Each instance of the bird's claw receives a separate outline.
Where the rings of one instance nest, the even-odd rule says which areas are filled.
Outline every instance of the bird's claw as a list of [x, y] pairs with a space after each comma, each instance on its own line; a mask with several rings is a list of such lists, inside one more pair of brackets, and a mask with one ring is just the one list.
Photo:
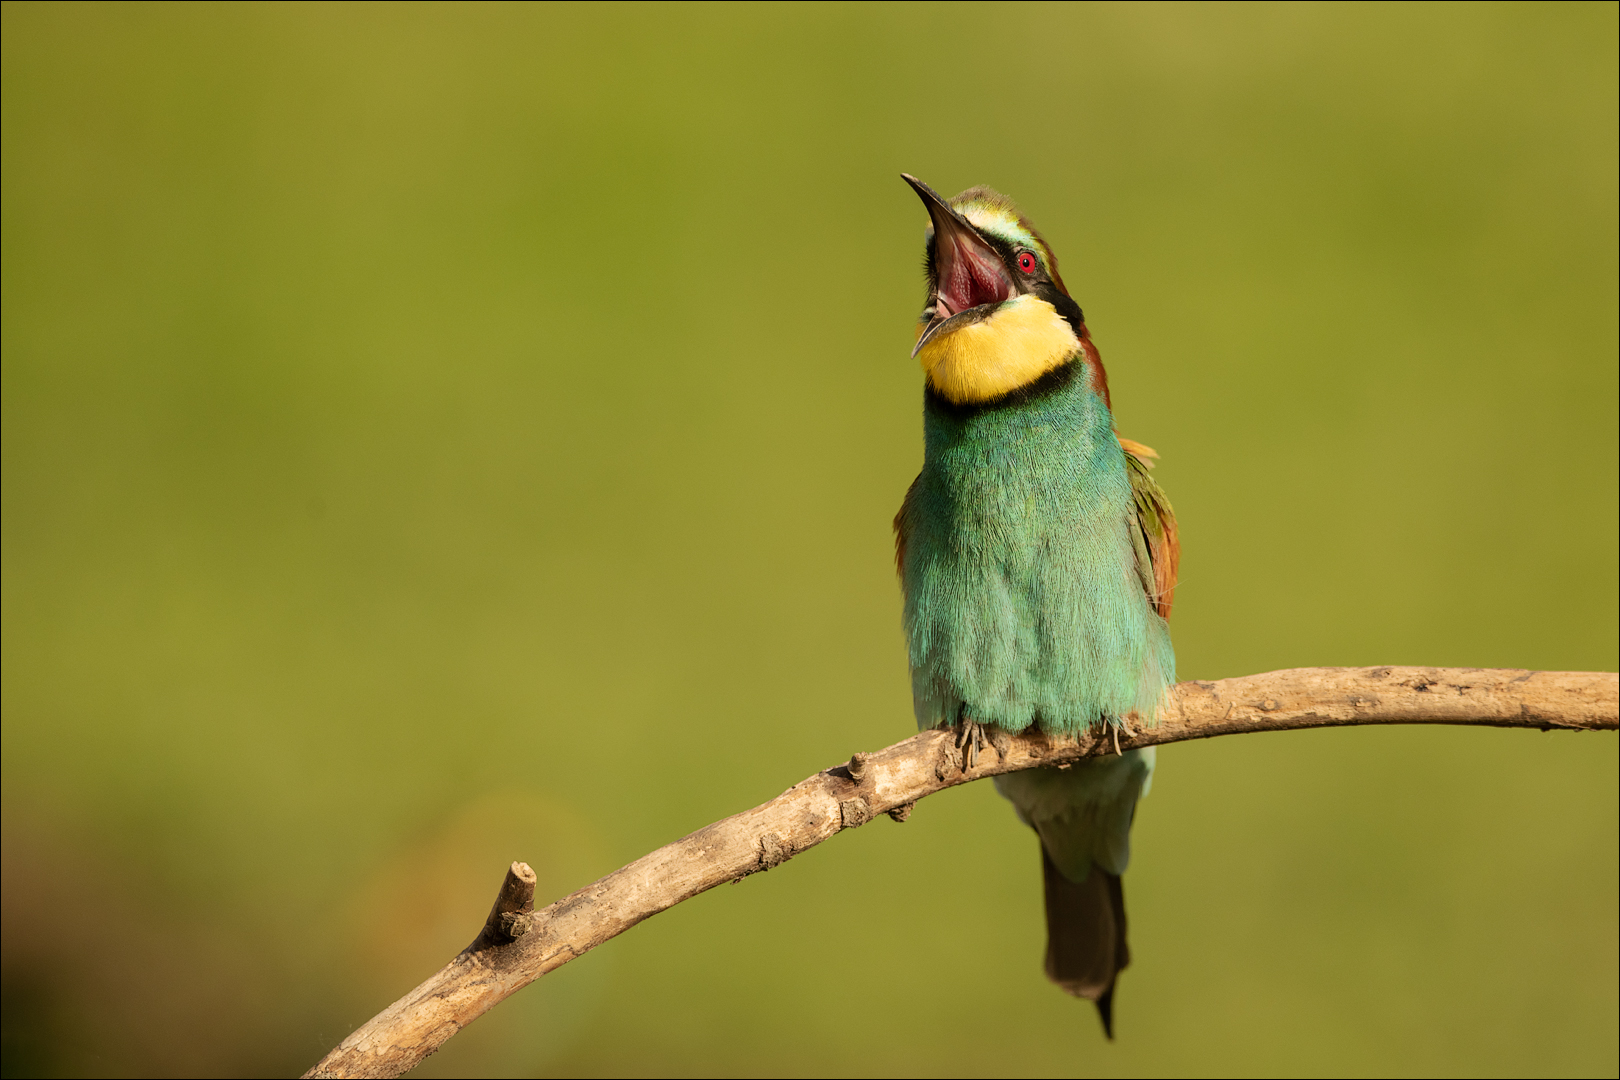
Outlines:
[[964, 716], [959, 721], [955, 742], [956, 747], [961, 751], [962, 771], [965, 772], [975, 767], [979, 753], [986, 744], [985, 726]]

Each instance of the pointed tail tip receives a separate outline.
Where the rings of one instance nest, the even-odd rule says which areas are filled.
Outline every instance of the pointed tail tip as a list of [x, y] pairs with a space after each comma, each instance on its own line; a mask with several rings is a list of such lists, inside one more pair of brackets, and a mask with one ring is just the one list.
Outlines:
[[1073, 996], [1091, 1001], [1096, 1007], [1106, 1038], [1110, 1041], [1114, 1041], [1113, 1020], [1113, 999], [1115, 986], [1111, 985], [1098, 996], [1094, 988], [1059, 982], [1059, 986]]
[[1114, 987], [1110, 986], [1095, 1002], [1104, 1030], [1107, 1039], [1112, 1042], [1114, 1038], [1112, 1019], [1112, 1002]]

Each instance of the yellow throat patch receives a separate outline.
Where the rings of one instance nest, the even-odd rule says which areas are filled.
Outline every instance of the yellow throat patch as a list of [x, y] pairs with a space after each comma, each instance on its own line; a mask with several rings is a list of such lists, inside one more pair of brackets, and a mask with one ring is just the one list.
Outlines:
[[995, 399], [1030, 383], [1079, 354], [1082, 346], [1069, 323], [1047, 302], [1027, 293], [1003, 303], [991, 316], [930, 340], [917, 355], [930, 385], [948, 400], [957, 404], [976, 404]]

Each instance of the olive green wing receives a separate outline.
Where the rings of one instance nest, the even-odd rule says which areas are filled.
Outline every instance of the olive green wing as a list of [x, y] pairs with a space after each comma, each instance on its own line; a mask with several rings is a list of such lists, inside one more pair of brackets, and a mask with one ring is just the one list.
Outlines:
[[1169, 619], [1177, 578], [1179, 559], [1179, 544], [1176, 521], [1170, 502], [1150, 473], [1158, 454], [1149, 447], [1122, 437], [1118, 439], [1124, 452], [1133, 498], [1132, 540], [1136, 552], [1137, 570], [1145, 591], [1160, 616]]
[[903, 500], [902, 504], [893, 521], [893, 528], [895, 536], [895, 566], [897, 575], [904, 584], [904, 571], [907, 542], [909, 537], [911, 512], [921, 478], [920, 474], [909, 487]]

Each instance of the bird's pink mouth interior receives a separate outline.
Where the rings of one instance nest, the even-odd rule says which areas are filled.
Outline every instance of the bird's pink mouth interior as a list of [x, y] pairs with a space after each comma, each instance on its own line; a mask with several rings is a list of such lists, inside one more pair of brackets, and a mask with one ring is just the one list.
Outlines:
[[936, 249], [936, 268], [938, 275], [938, 289], [936, 297], [936, 317], [945, 318], [977, 306], [1000, 303], [1012, 297], [1015, 290], [996, 253], [971, 234], [952, 230], [942, 238]]

